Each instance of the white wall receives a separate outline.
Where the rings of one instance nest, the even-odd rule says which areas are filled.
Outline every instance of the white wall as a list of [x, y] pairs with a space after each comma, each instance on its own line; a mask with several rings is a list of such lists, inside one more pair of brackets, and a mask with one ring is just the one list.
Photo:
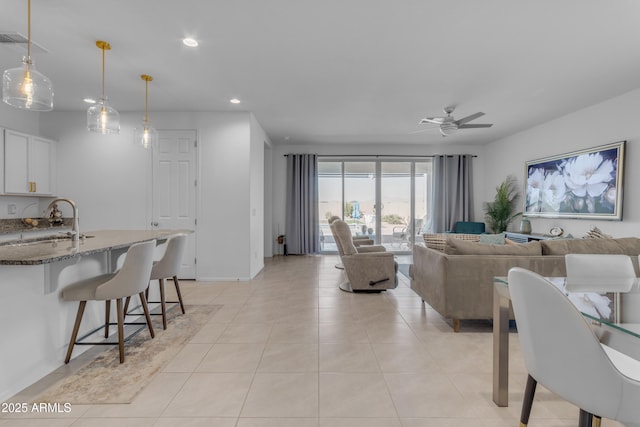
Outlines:
[[[104, 135], [88, 132], [86, 128], [86, 115], [81, 112], [52, 112], [41, 117], [41, 130], [48, 137], [57, 140], [57, 192], [59, 196], [72, 198], [77, 204], [81, 231], [104, 229], [147, 229], [150, 221], [147, 210], [147, 193], [151, 172], [151, 152], [133, 143], [133, 129], [138, 123], [139, 115], [123, 114], [121, 118], [121, 133], [117, 135]], [[68, 208], [61, 204], [62, 211]]]
[[[627, 140], [625, 165], [624, 190], [623, 221], [605, 221], [570, 219], [553, 219], [531, 218], [533, 232], [546, 233], [552, 226], [559, 226], [575, 237], [582, 237], [592, 226], [596, 226], [606, 233], [616, 237], [637, 236], [640, 228], [640, 195], [635, 187], [640, 180], [640, 170], [635, 166], [640, 164], [640, 152], [638, 145], [640, 138], [640, 127], [637, 115], [640, 108], [640, 89], [592, 106], [492, 143], [487, 146], [483, 156], [485, 175], [483, 200], [493, 200], [495, 188], [507, 175], [512, 174], [517, 177], [522, 189], [525, 176], [525, 162], [531, 160], [611, 143], [623, 140]], [[517, 230], [520, 221], [514, 221], [510, 229]]]
[[477, 208], [482, 203], [481, 189], [484, 178], [483, 146], [447, 144], [445, 140], [442, 144], [426, 145], [401, 145], [392, 143], [371, 145], [363, 144], [342, 144], [312, 145], [278, 144], [273, 147], [273, 191], [272, 195], [273, 203], [273, 226], [271, 239], [273, 252], [277, 254], [276, 241], [276, 235], [285, 233], [285, 222], [286, 196], [285, 192], [286, 178], [286, 161], [285, 154], [294, 153], [315, 153], [321, 155], [421, 155], [426, 156], [438, 154], [470, 154], [479, 156], [473, 160], [474, 209], [477, 220], [482, 220], [482, 216], [477, 216], [481, 209]]
[[264, 216], [264, 231], [263, 235], [264, 253], [264, 257], [273, 257], [273, 250], [272, 237], [274, 233], [273, 229], [273, 150], [272, 145], [265, 145], [264, 154], [264, 205], [265, 209]]
[[[251, 220], [252, 163], [264, 164], [261, 155], [251, 160], [251, 129], [264, 133], [257, 122], [252, 125], [250, 113], [220, 113], [212, 112], [180, 113], [164, 112], [151, 114], [154, 125], [159, 129], [196, 129], [198, 133], [199, 167], [199, 196], [197, 250], [198, 254], [197, 278], [201, 280], [246, 280], [252, 277], [251, 228], [258, 235], [263, 235], [263, 222], [258, 222], [253, 226]], [[81, 230], [122, 228], [126, 229], [147, 228], [150, 221], [150, 213], [148, 209], [151, 173], [151, 153], [133, 143], [133, 128], [139, 124], [142, 113], [121, 113], [121, 133], [117, 135], [96, 135], [85, 130], [85, 114], [74, 112], [53, 112], [41, 117], [41, 132], [44, 136], [58, 140], [58, 194], [75, 199], [78, 203], [81, 221]], [[261, 261], [263, 241], [259, 240], [255, 245]], [[258, 216], [260, 189], [254, 196]], [[261, 138], [257, 154], [261, 151], [265, 138]]]
[[27, 111], [12, 107], [0, 101], [0, 127], [3, 127], [30, 134], [44, 136], [39, 134], [40, 118], [41, 116], [45, 116], [52, 113], [48, 112], [39, 113], [35, 112]]
[[253, 277], [263, 269], [264, 265], [264, 239], [265, 185], [264, 181], [265, 177], [264, 158], [265, 147], [269, 140], [266, 134], [252, 113], [250, 119], [250, 218], [250, 229], [249, 233], [250, 245], [250, 276]]

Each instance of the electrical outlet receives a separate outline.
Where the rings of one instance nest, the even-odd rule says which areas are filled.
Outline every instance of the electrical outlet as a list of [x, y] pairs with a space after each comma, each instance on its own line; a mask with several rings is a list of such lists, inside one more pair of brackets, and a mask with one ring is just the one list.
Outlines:
[[14, 215], [16, 214], [16, 210], [17, 208], [15, 204], [9, 204], [8, 207], [8, 214], [10, 215]]

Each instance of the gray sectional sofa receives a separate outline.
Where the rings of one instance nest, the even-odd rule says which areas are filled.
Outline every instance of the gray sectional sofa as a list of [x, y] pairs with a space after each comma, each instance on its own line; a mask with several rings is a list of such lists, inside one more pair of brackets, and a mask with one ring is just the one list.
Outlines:
[[420, 244], [415, 245], [413, 251], [413, 264], [410, 269], [411, 287], [422, 299], [444, 317], [453, 320], [454, 331], [459, 331], [460, 320], [473, 319], [491, 319], [493, 306], [493, 280], [495, 276], [506, 276], [509, 269], [516, 266], [528, 269], [547, 277], [565, 275], [564, 255], [568, 253], [609, 253], [631, 255], [638, 275], [638, 256], [640, 252], [640, 239], [634, 237], [615, 239], [574, 239], [548, 240], [518, 245], [492, 245], [446, 237], [446, 243], [443, 251]]

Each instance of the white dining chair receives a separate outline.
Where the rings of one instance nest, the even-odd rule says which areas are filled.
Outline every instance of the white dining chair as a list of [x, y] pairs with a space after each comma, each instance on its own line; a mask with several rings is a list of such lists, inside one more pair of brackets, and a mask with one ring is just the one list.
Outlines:
[[[598, 424], [600, 417], [616, 420], [629, 427], [640, 427], [640, 362], [602, 345], [579, 310], [574, 306], [563, 292], [548, 280], [536, 273], [517, 267], [509, 270], [508, 277], [509, 289], [525, 364], [528, 370], [527, 392], [539, 383], [559, 396], [580, 408], [580, 427], [590, 426], [594, 415]], [[521, 420], [521, 426], [528, 424], [528, 417]]]
[[628, 292], [636, 282], [636, 276], [631, 257], [621, 254], [565, 254], [566, 278], [566, 289], [570, 292]]

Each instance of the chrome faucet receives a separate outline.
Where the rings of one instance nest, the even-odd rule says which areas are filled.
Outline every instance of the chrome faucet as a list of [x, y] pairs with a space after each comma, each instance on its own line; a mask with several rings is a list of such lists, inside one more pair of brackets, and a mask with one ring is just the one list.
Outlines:
[[54, 207], [57, 202], [66, 202], [72, 207], [73, 213], [73, 222], [72, 226], [71, 235], [72, 241], [78, 241], [80, 235], [79, 228], [78, 213], [78, 209], [74, 201], [70, 199], [66, 198], [57, 198], [51, 201], [45, 212], [45, 217], [49, 217]]

